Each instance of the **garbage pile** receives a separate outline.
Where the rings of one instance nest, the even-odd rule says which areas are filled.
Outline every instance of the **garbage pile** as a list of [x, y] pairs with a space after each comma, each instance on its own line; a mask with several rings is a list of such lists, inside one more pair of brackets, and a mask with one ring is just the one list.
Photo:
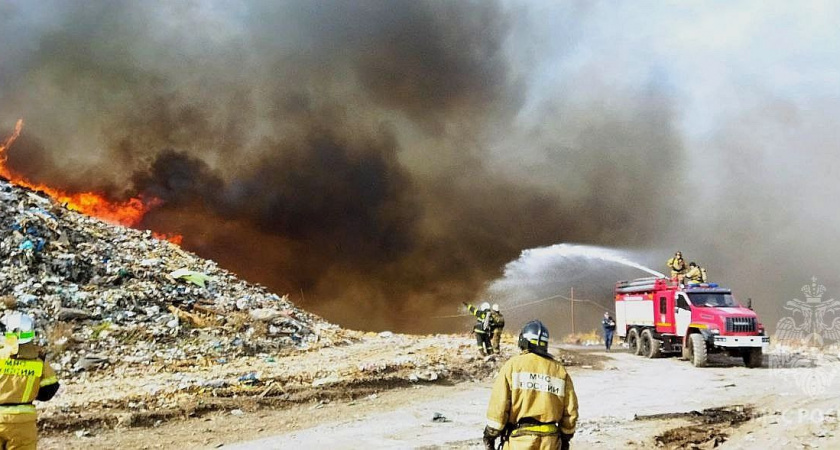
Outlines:
[[211, 261], [200, 258], [167, 241], [154, 238], [151, 233], [108, 224], [65, 208], [43, 194], [13, 185], [6, 180], [0, 180], [0, 309], [16, 309], [32, 315], [36, 320], [41, 343], [47, 347], [48, 357], [57, 370], [64, 372], [91, 370], [107, 365], [178, 361], [200, 361], [306, 348], [314, 344], [330, 346], [330, 339], [340, 339], [340, 328], [296, 307], [287, 299], [269, 292], [264, 288], [240, 280]]

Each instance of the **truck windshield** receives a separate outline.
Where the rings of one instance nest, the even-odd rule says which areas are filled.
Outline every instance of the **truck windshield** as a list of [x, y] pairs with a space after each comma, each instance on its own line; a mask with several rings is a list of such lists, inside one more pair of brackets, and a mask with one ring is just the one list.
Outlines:
[[715, 293], [692, 293], [688, 295], [692, 304], [695, 306], [706, 307], [737, 307], [738, 305], [731, 294]]

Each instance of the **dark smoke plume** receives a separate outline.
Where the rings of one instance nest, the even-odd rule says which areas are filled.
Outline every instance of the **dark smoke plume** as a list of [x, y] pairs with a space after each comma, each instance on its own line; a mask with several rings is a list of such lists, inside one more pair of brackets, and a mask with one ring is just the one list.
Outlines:
[[[550, 4], [485, 1], [364, 1], [352, 2], [310, 1], [39, 3], [12, 1], [0, 5], [0, 122], [8, 130], [19, 116], [27, 120], [24, 133], [9, 153], [10, 165], [35, 180], [70, 189], [101, 189], [116, 198], [139, 194], [158, 196], [166, 203], [146, 217], [144, 225], [159, 231], [184, 234], [184, 247], [216, 261], [250, 280], [267, 285], [340, 324], [357, 328], [432, 331], [459, 329], [462, 324], [430, 317], [456, 313], [461, 300], [477, 300], [486, 284], [525, 248], [567, 242], [658, 250], [656, 264], [677, 246], [715, 265], [721, 275], [735, 269], [739, 280], [777, 274], [783, 268], [755, 266], [755, 262], [796, 246], [794, 242], [768, 244], [757, 237], [770, 228], [791, 229], [789, 209], [775, 217], [772, 226], [757, 219], [771, 204], [751, 188], [774, 191], [780, 186], [760, 173], [731, 173], [714, 162], [755, 155], [744, 130], [714, 124], [715, 137], [701, 140], [686, 135], [680, 80], [656, 63], [643, 67], [627, 55], [644, 54], [648, 42], [629, 48], [614, 21], [634, 21], [636, 16], [574, 2]], [[763, 249], [743, 256], [742, 241]], [[697, 175], [697, 154], [708, 172]], [[770, 291], [745, 282], [758, 295]], [[690, 205], [714, 206], [703, 214]], [[789, 273], [792, 281], [811, 269]], [[810, 242], [799, 253], [820, 247]], [[770, 130], [778, 125], [759, 119]]]

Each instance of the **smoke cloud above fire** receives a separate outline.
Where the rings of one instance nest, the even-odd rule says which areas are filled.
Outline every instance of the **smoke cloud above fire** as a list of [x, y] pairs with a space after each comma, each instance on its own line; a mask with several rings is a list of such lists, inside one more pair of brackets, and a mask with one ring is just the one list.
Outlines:
[[840, 217], [829, 201], [837, 197], [839, 92], [838, 6], [829, 2], [800, 7], [789, 3], [690, 4], [569, 2], [391, 0], [350, 2], [310, 1], [39, 3], [8, 1], [0, 3], [0, 128], [11, 131], [18, 117], [27, 121], [23, 133], [8, 152], [8, 164], [35, 181], [67, 189], [100, 190], [117, 200], [140, 195], [164, 200], [143, 219], [148, 229], [184, 235], [183, 246], [253, 281], [266, 285], [338, 324], [356, 328], [430, 332], [459, 329], [463, 324], [431, 317], [456, 313], [461, 301], [477, 301], [485, 288], [523, 249], [568, 242], [623, 248], [658, 270], [676, 248], [707, 266], [710, 274], [752, 298], [770, 325], [785, 312], [781, 306], [815, 275], [832, 293], [840, 290], [832, 259]]

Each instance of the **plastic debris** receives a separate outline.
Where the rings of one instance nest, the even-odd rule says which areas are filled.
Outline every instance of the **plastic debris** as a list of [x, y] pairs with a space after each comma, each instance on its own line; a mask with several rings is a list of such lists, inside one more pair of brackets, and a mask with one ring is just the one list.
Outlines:
[[279, 351], [284, 348], [302, 348], [320, 339], [316, 330], [338, 329], [319, 317], [297, 308], [285, 297], [268, 292], [265, 288], [240, 280], [211, 261], [200, 258], [169, 242], [154, 238], [151, 232], [111, 225], [67, 209], [36, 192], [15, 186], [0, 178], [0, 260], [0, 292], [9, 298], [0, 303], [0, 315], [5, 304], [12, 306], [35, 317], [39, 343], [46, 346], [49, 361], [54, 361], [60, 373], [86, 371], [113, 365], [163, 363], [227, 358]]

